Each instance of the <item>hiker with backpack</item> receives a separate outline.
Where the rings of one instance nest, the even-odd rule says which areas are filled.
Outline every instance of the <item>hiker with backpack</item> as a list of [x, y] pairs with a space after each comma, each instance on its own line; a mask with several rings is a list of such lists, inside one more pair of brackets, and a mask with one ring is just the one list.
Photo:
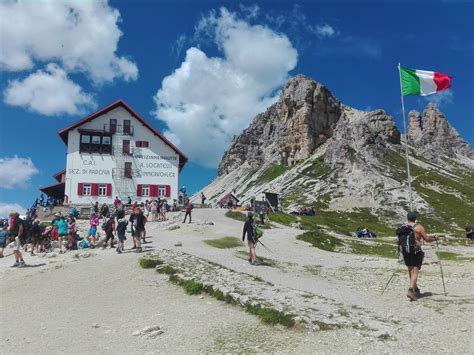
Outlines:
[[408, 269], [410, 284], [407, 294], [407, 297], [412, 301], [416, 301], [421, 294], [420, 290], [417, 285], [418, 276], [423, 262], [424, 254], [421, 248], [422, 239], [427, 242], [433, 242], [438, 240], [438, 236], [429, 236], [424, 227], [420, 224], [416, 223], [417, 216], [416, 212], [408, 212], [407, 217], [407, 222], [398, 228], [396, 232], [398, 239], [398, 245], [399, 251], [403, 256], [405, 264]]
[[140, 238], [145, 230], [146, 219], [139, 207], [136, 207], [131, 215], [129, 220], [131, 224], [131, 228], [133, 241], [134, 245], [131, 249], [136, 249], [137, 253], [142, 251], [141, 242]]
[[112, 216], [105, 222], [104, 221], [104, 225], [103, 229], [106, 235], [106, 238], [102, 249], [106, 249], [108, 241], [110, 240], [110, 247], [114, 249], [114, 241], [115, 235], [114, 237], [115, 225], [115, 218], [116, 217]]
[[247, 236], [247, 241], [249, 249], [249, 258], [248, 260], [251, 265], [257, 265], [256, 246], [256, 235], [255, 231], [257, 227], [256, 226], [256, 222], [253, 217], [253, 213], [248, 211], [247, 219], [244, 224], [243, 231], [242, 242], [244, 242]]

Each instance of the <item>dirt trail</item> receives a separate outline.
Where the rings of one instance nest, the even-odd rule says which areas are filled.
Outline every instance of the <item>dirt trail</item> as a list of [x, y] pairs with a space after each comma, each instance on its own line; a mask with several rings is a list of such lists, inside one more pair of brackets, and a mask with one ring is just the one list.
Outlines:
[[[132, 252], [118, 255], [112, 250], [92, 250], [89, 257], [75, 257], [75, 251], [52, 258], [26, 257], [27, 263], [39, 266], [11, 270], [12, 256], [0, 259], [0, 295], [2, 310], [0, 321], [0, 347], [4, 353], [92, 353], [205, 352], [209, 351], [280, 352], [396, 352], [405, 351], [426, 353], [435, 352], [469, 353], [473, 347], [472, 335], [472, 319], [474, 307], [474, 276], [470, 262], [444, 262], [444, 267], [448, 297], [443, 296], [438, 264], [428, 255], [428, 264], [423, 266], [420, 287], [429, 295], [414, 303], [407, 302], [404, 296], [406, 289], [406, 272], [398, 273], [384, 296], [378, 296], [396, 264], [394, 260], [324, 252], [294, 238], [300, 231], [287, 228], [266, 230], [264, 238], [271, 252], [259, 247], [259, 254], [276, 261], [275, 267], [264, 266], [252, 267], [237, 254], [246, 248], [218, 249], [205, 244], [202, 240], [230, 236], [240, 237], [242, 223], [226, 218], [223, 210], [195, 210], [193, 224], [169, 223], [149, 223], [147, 230], [152, 242], [146, 245], [148, 251], [159, 249], [175, 249], [198, 256], [237, 271], [255, 275], [278, 286], [313, 293], [333, 299], [344, 308], [361, 307], [382, 318], [396, 320], [394, 340], [382, 340], [348, 329], [315, 332], [262, 325], [257, 318], [236, 307], [205, 296], [186, 296], [181, 288], [168, 282], [166, 276], [139, 268], [137, 262], [140, 255]], [[132, 335], [135, 331], [154, 325], [160, 326], [164, 332], [155, 338]], [[169, 231], [170, 224], [181, 228]], [[182, 247], [173, 246], [178, 241], [182, 242]], [[212, 221], [215, 225], [206, 225], [204, 221]]]

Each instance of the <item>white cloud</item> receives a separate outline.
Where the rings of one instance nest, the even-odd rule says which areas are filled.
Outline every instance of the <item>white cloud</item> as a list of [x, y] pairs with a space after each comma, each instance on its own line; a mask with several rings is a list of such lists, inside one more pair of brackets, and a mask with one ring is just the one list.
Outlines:
[[31, 111], [50, 116], [55, 115], [64, 114], [75, 115], [84, 113], [91, 109], [95, 109], [97, 106], [93, 98], [90, 94], [84, 93], [81, 87], [73, 82], [68, 78], [67, 73], [55, 64], [49, 63], [44, 70], [39, 70], [22, 80], [12, 80], [4, 92], [4, 102], [10, 105], [24, 107]]
[[6, 158], [0, 158], [0, 188], [11, 189], [18, 187], [25, 187], [31, 178], [38, 173], [37, 169], [30, 158], [21, 158], [17, 156], [12, 157], [14, 158], [4, 157]]
[[335, 34], [336, 36], [336, 30], [335, 32], [334, 28], [327, 24], [323, 24], [325, 25], [317, 25], [313, 30], [316, 35], [321, 38], [329, 38], [334, 36]]
[[122, 33], [118, 27], [120, 20], [120, 15], [119, 11], [110, 7], [106, 0], [94, 1], [52, 0], [35, 1], [21, 0], [0, 1], [0, 34], [2, 50], [0, 52], [0, 68], [12, 71], [32, 70], [37, 62], [59, 61], [67, 72], [74, 72], [79, 71], [88, 74], [95, 83], [103, 83], [119, 78], [126, 80], [135, 80], [138, 76], [138, 69], [135, 63], [124, 57], [117, 56], [117, 46]]
[[172, 54], [177, 58], [180, 56], [187, 41], [187, 39], [186, 35], [182, 34], [180, 35], [179, 35], [171, 46], [171, 54]]
[[13, 204], [5, 203], [0, 202], [0, 218], [7, 218], [11, 212], [17, 212], [21, 215], [27, 214], [26, 213], [26, 209], [20, 205], [16, 203]]
[[438, 93], [423, 97], [425, 101], [431, 102], [435, 103], [437, 107], [440, 107], [453, 103], [454, 98], [454, 94], [452, 90], [451, 89], [447, 89], [442, 91]]
[[203, 18], [196, 27], [196, 36], [212, 36], [214, 42], [222, 53], [222, 57], [209, 57], [200, 49], [193, 47], [188, 49], [182, 65], [163, 80], [162, 86], [154, 97], [157, 106], [155, 115], [168, 125], [165, 135], [178, 145], [192, 160], [201, 165], [215, 168], [233, 136], [240, 133], [249, 123], [256, 114], [263, 111], [276, 100], [276, 91], [288, 78], [288, 74], [297, 64], [297, 52], [285, 35], [277, 33], [266, 27], [257, 25], [253, 26], [223, 8], [217, 16], [213, 11], [209, 16]]

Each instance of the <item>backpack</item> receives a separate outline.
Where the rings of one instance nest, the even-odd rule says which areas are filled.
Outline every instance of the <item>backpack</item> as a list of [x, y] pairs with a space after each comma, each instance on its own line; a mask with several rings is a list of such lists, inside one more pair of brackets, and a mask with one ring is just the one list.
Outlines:
[[101, 226], [101, 229], [105, 231], [108, 229], [108, 224], [107, 222], [103, 222]]
[[259, 240], [263, 235], [263, 231], [259, 224], [254, 221], [252, 225], [253, 231], [253, 238], [255, 242]]
[[413, 254], [417, 252], [417, 247], [415, 239], [414, 230], [414, 226], [403, 225], [399, 227], [396, 231], [398, 238], [398, 245], [399, 251], [405, 254]]

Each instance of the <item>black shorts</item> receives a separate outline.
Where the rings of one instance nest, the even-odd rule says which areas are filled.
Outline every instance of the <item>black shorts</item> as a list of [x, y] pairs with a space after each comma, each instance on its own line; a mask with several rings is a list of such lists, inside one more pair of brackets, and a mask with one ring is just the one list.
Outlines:
[[471, 234], [466, 234], [466, 238], [472, 240], [474, 239], [474, 233], [469, 233]]
[[142, 232], [145, 230], [143, 229], [132, 229], [132, 236], [138, 238], [140, 237]]
[[405, 265], [411, 267], [418, 267], [420, 270], [422, 265], [424, 257], [424, 252], [420, 250], [416, 253], [403, 253], [404, 261], [405, 261]]

